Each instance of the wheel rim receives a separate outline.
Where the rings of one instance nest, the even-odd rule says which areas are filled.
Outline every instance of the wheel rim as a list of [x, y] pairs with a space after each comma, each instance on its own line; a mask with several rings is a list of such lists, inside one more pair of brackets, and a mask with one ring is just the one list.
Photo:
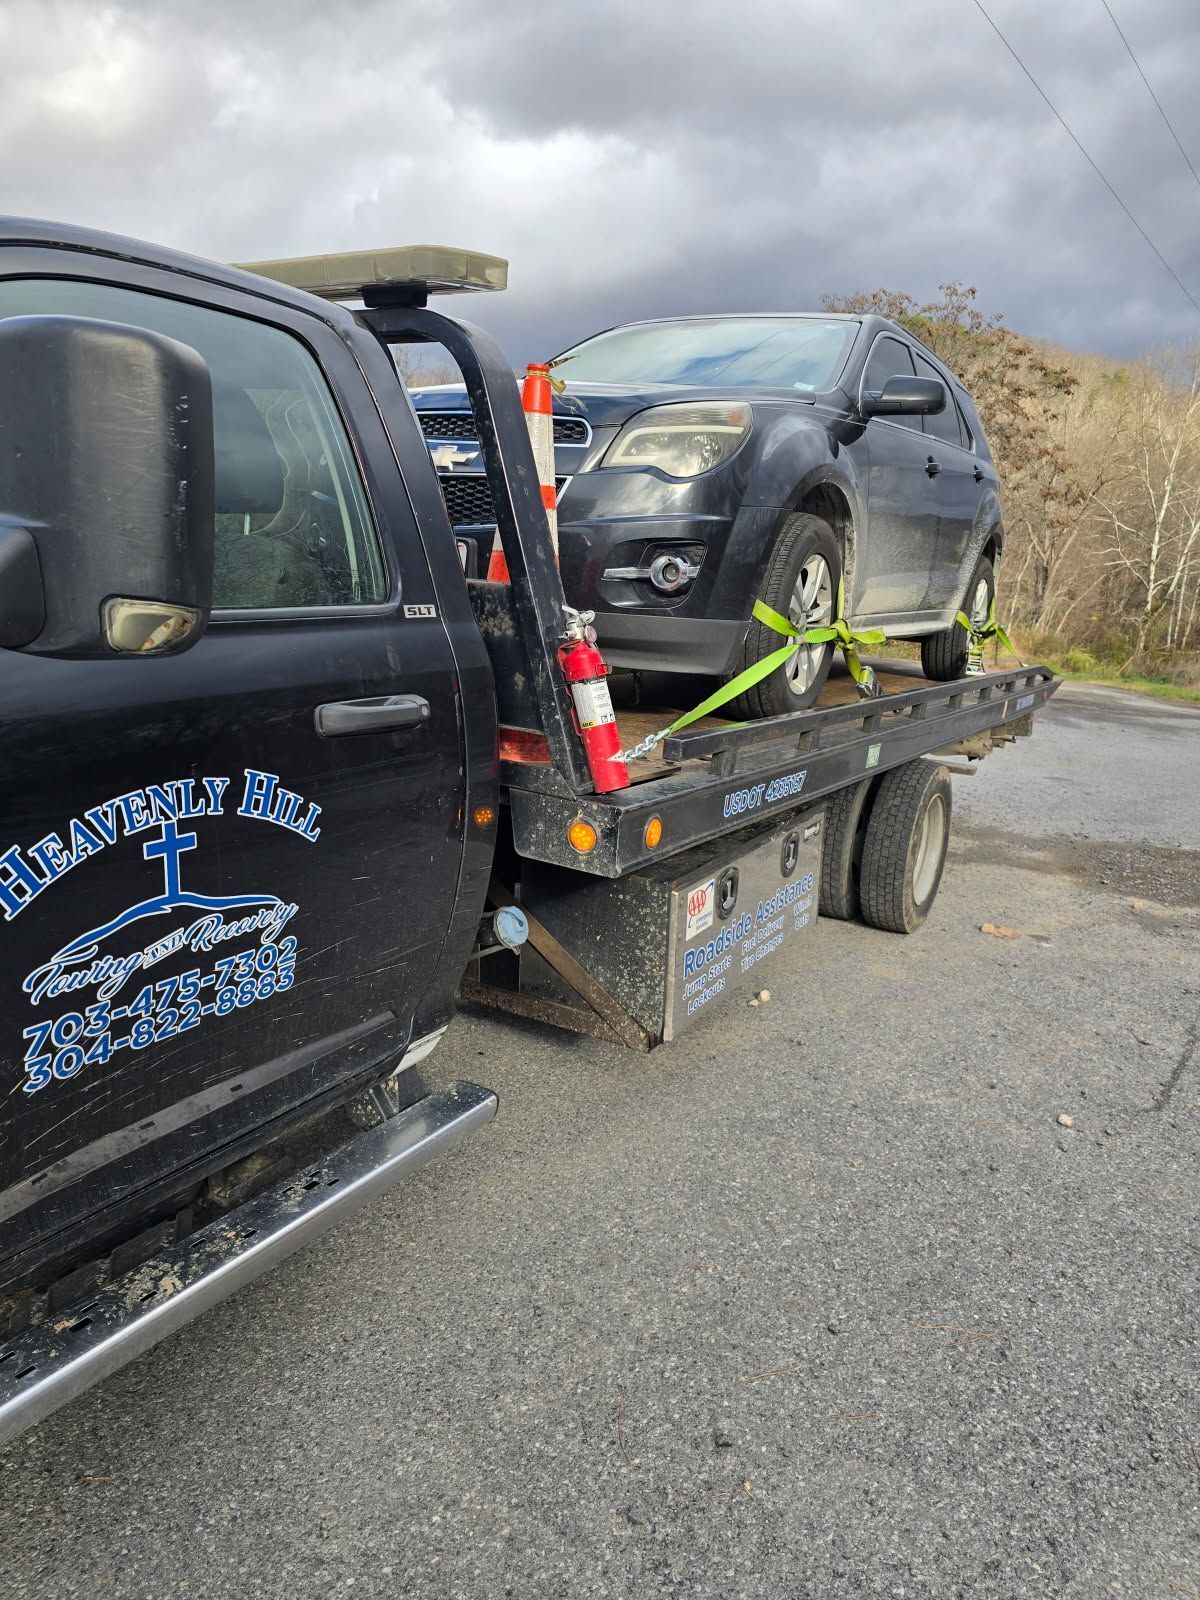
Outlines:
[[972, 622], [976, 624], [980, 624], [986, 621], [990, 602], [990, 589], [986, 577], [981, 577], [977, 583], [972, 600], [969, 615]]
[[[799, 629], [830, 625], [833, 619], [834, 585], [829, 563], [818, 553], [814, 553], [804, 563], [794, 586], [788, 609], [789, 620]], [[800, 645], [786, 663], [786, 674], [789, 688], [795, 695], [801, 695], [811, 687], [822, 667], [831, 645], [825, 644]]]
[[914, 901], [918, 906], [924, 903], [932, 891], [937, 875], [946, 833], [946, 809], [944, 797], [939, 794], [933, 796], [922, 817], [914, 859], [913, 880]]

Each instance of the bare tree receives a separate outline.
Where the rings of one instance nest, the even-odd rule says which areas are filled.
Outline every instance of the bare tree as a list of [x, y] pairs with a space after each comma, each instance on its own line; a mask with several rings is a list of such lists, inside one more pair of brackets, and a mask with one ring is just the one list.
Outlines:
[[389, 347], [399, 377], [406, 388], [411, 389], [460, 382], [460, 373], [447, 354], [438, 346], [398, 343]]
[[1196, 585], [1200, 578], [1200, 348], [1184, 353], [1169, 352], [1139, 367], [1126, 387], [1109, 441], [1112, 458], [1110, 477], [1093, 501], [1103, 529], [1102, 556], [1106, 566], [1120, 575], [1131, 594], [1136, 643], [1129, 659], [1142, 655], [1156, 632], [1165, 648], [1185, 648], [1196, 620]]

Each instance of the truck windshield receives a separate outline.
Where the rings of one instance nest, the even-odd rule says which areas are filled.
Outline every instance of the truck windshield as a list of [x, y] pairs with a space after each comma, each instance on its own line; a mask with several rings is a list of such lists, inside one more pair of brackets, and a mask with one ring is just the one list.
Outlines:
[[834, 387], [860, 325], [855, 321], [797, 317], [713, 317], [636, 324], [611, 330], [579, 344], [557, 359], [571, 366], [560, 375], [569, 382], [792, 388], [808, 392]]

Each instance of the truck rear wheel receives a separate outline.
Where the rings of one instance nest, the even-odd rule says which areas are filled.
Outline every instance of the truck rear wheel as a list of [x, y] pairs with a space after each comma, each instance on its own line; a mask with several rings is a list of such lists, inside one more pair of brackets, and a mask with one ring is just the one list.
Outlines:
[[819, 902], [820, 915], [850, 921], [860, 914], [859, 878], [865, 830], [869, 816], [873, 780], [867, 779], [830, 797], [825, 806]]
[[862, 916], [871, 926], [887, 931], [911, 934], [923, 924], [935, 900], [943, 872], [948, 847], [951, 812], [951, 782], [946, 768], [918, 758], [888, 772], [878, 779], [863, 842], [859, 881]]

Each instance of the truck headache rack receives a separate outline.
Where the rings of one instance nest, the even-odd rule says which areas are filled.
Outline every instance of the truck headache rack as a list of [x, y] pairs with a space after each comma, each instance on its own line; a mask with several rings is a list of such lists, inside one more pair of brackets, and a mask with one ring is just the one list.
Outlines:
[[155, 1258], [78, 1305], [0, 1345], [0, 1445], [147, 1350], [186, 1323], [330, 1229], [403, 1178], [418, 1171], [494, 1118], [498, 1104], [495, 1094], [471, 1083], [462, 1083], [429, 1096], [212, 1223], [163, 1256]]

